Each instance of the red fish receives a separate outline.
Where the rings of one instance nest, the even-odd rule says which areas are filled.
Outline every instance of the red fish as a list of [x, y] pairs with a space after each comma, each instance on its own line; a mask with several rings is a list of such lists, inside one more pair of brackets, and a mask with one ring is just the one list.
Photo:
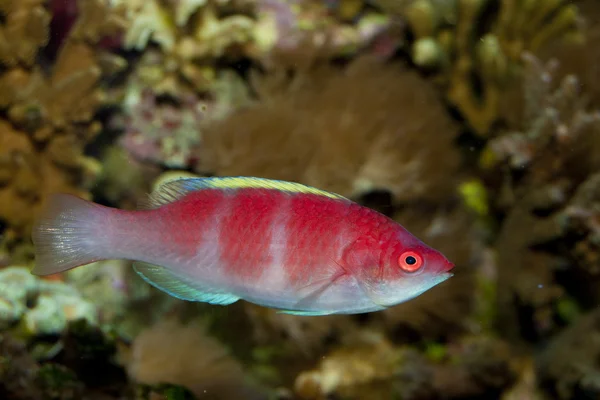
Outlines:
[[303, 315], [349, 314], [381, 310], [415, 297], [450, 277], [453, 266], [441, 253], [429, 247], [388, 217], [335, 194], [295, 183], [249, 177], [227, 177], [223, 178], [186, 178], [165, 183], [151, 195], [146, 210], [127, 211], [106, 207], [69, 195], [55, 194], [32, 232], [36, 251], [36, 265], [32, 272], [38, 275], [59, 273], [78, 266], [105, 259], [125, 259], [135, 261], [134, 268], [147, 282], [177, 298], [226, 305], [241, 299], [288, 313]]

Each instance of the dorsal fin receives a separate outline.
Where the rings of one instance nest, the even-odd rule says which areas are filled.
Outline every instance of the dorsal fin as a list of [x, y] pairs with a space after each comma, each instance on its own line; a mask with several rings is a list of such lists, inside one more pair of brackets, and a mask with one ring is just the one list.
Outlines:
[[297, 183], [253, 177], [209, 177], [207, 178], [185, 178], [168, 181], [161, 185], [151, 193], [147, 201], [140, 204], [141, 208], [157, 208], [161, 206], [175, 201], [194, 191], [206, 189], [224, 189], [257, 188], [270, 189], [293, 193], [304, 193], [317, 195], [335, 199], [347, 199], [340, 195]]

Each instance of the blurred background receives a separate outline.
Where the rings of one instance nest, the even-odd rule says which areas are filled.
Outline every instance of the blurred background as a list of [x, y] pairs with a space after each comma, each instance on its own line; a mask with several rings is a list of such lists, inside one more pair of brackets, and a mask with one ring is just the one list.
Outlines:
[[[0, 398], [21, 400], [348, 399], [515, 399], [600, 399], [600, 157], [600, 2], [589, 0], [0, 0]], [[390, 216], [457, 264], [454, 277], [413, 300], [381, 312], [349, 316], [303, 317], [286, 315], [241, 301], [226, 307], [180, 301], [145, 284], [124, 261], [105, 261], [45, 279], [33, 276], [32, 223], [51, 192], [69, 192], [114, 208], [133, 209], [157, 184], [175, 176], [255, 176], [299, 182], [338, 193]]]

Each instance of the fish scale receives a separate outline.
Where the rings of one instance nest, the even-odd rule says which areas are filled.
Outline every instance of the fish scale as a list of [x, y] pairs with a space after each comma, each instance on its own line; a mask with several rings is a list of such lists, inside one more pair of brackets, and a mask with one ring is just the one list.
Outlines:
[[313, 269], [321, 265], [327, 265], [336, 260], [340, 249], [336, 247], [336, 240], [338, 232], [343, 225], [339, 218], [344, 215], [348, 205], [346, 201], [315, 198], [315, 195], [299, 193], [293, 196], [290, 213], [296, 217], [291, 219], [288, 225], [289, 233], [294, 239], [285, 259], [285, 263], [289, 268], [290, 281], [295, 285], [301, 285], [310, 281], [310, 277], [315, 274]]
[[224, 273], [233, 274], [240, 280], [251, 279], [257, 279], [262, 273], [261, 266], [268, 265], [273, 262], [273, 255], [269, 253], [269, 246], [272, 237], [270, 228], [277, 215], [282, 194], [277, 192], [263, 193], [240, 189], [229, 197], [229, 214], [221, 221], [219, 242], [221, 249], [221, 257], [219, 261], [224, 269]]
[[163, 227], [162, 231], [163, 235], [162, 243], [172, 243], [177, 249], [192, 258], [196, 254], [198, 247], [202, 245], [202, 236], [203, 230], [210, 226], [216, 212], [221, 209], [227, 195], [221, 191], [204, 191], [193, 193], [175, 206], [171, 202], [155, 211], [161, 215], [156, 217], [161, 223], [169, 225]]

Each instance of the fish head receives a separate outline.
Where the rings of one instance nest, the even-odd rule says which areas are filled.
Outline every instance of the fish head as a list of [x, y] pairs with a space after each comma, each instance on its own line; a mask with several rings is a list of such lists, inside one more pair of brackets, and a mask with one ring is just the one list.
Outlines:
[[428, 246], [410, 234], [408, 237], [397, 237], [381, 244], [376, 257], [371, 258], [378, 265], [367, 268], [371, 273], [363, 275], [357, 279], [366, 294], [374, 303], [383, 308], [390, 307], [414, 298], [451, 277], [454, 266], [442, 253]]

